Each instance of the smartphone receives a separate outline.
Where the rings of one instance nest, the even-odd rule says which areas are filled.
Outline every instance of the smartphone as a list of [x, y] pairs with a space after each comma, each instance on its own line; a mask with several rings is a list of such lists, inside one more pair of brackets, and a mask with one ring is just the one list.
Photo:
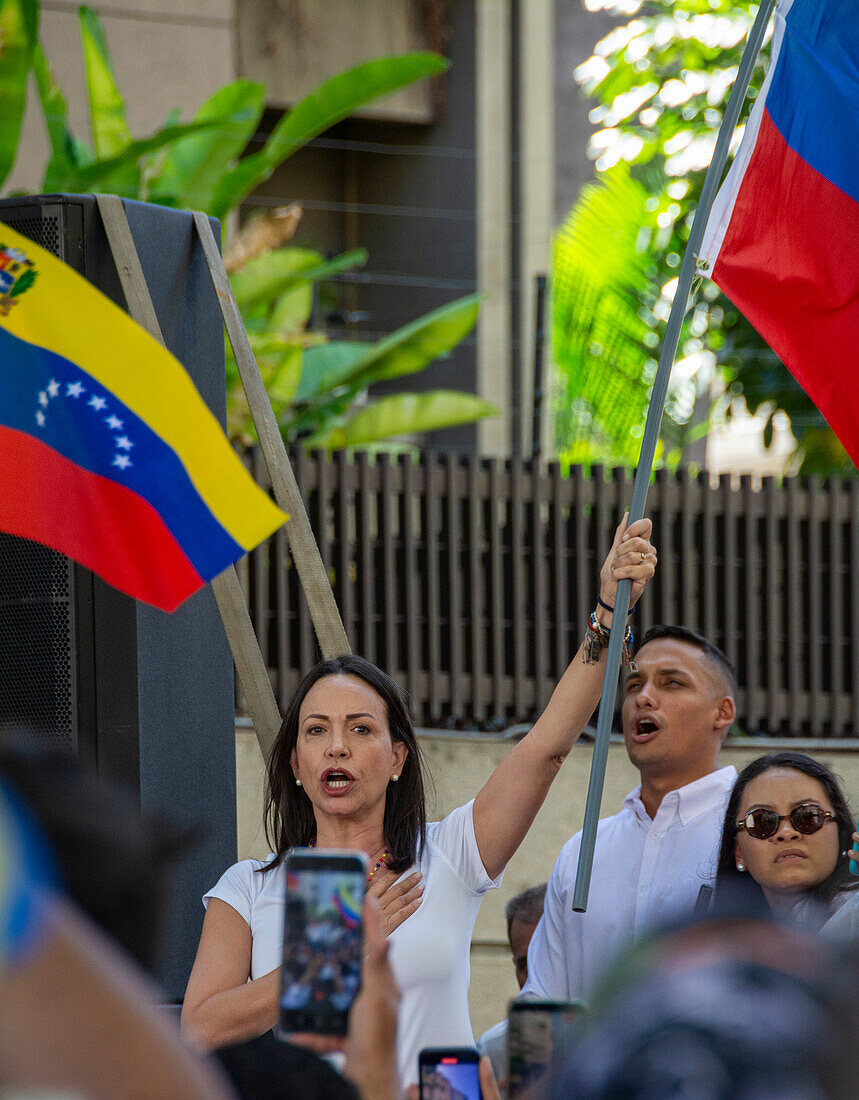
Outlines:
[[428, 1048], [419, 1052], [419, 1100], [481, 1100], [478, 1068], [479, 1056], [476, 1050], [469, 1048]]
[[513, 1100], [544, 1074], [554, 1059], [561, 1057], [572, 1045], [575, 1023], [585, 1010], [584, 1002], [524, 1001], [513, 1001], [509, 1007], [507, 1040], [508, 1056], [508, 1097]]
[[285, 859], [286, 890], [281, 983], [279, 1007], [279, 1030], [282, 1036], [301, 1031], [338, 1036], [346, 1035], [349, 1010], [360, 986], [363, 949], [362, 909], [368, 868], [366, 856], [360, 852], [334, 850], [294, 849]]

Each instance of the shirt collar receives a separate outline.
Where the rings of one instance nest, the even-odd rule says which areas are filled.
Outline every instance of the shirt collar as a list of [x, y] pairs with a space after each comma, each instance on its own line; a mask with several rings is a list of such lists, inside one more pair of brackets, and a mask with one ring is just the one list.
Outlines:
[[[681, 824], [686, 825], [700, 815], [726, 799], [737, 778], [736, 768], [732, 764], [721, 768], [693, 782], [666, 794], [657, 813], [670, 812], [673, 819], [676, 814]], [[637, 785], [623, 800], [623, 807], [631, 811], [635, 817], [649, 827], [652, 822], [641, 801], [641, 785]]]

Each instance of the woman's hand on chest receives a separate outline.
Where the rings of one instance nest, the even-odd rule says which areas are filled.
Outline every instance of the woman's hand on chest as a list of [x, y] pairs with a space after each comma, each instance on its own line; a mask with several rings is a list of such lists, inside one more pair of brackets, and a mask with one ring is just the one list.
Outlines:
[[386, 869], [377, 871], [366, 893], [376, 898], [379, 906], [382, 927], [386, 938], [419, 908], [422, 901], [424, 888], [420, 871], [413, 872], [400, 879], [400, 873]]

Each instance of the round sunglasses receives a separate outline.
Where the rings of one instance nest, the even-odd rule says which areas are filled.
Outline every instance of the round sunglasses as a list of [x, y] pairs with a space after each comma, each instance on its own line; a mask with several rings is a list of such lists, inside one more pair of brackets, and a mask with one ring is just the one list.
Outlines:
[[738, 829], [746, 829], [748, 835], [758, 839], [766, 839], [775, 835], [782, 821], [788, 819], [795, 830], [804, 835], [811, 835], [820, 830], [828, 820], [835, 820], [834, 814], [813, 803], [808, 803], [795, 807], [789, 814], [781, 815], [770, 809], [760, 808], [752, 810], [736, 823]]

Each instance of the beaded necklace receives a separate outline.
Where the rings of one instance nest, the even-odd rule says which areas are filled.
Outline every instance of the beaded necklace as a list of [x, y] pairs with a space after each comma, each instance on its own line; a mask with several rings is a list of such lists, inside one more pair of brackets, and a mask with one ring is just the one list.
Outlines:
[[[367, 877], [367, 884], [369, 885], [376, 873], [390, 854], [389, 849], [386, 847], [370, 872]], [[309, 848], [316, 848], [316, 839], [312, 838], [308, 844]]]
[[388, 856], [390, 850], [386, 847], [367, 878], [367, 884], [369, 885], [374, 876]]

